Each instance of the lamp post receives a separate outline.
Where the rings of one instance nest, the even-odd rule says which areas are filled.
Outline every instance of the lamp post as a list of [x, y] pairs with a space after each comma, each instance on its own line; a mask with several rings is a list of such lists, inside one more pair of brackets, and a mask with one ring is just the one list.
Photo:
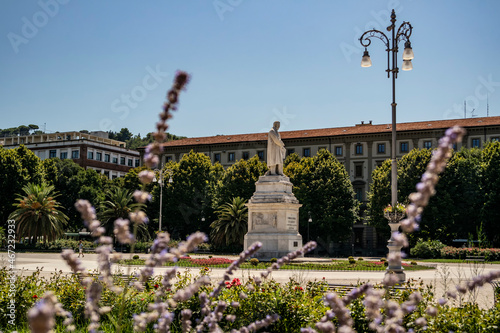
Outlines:
[[310, 225], [312, 222], [311, 212], [309, 210], [308, 214], [309, 218], [308, 217], [308, 222], [307, 226], [308, 224], [307, 232], [308, 236], [307, 237], [308, 243], [310, 240], [310, 235], [309, 231]]
[[[159, 232], [163, 231], [162, 230], [162, 214], [163, 190], [164, 185], [163, 178], [163, 170], [155, 169], [154, 171], [159, 173], [159, 179], [158, 181], [155, 177], [154, 181], [159, 183], [160, 187], [160, 203], [159, 222]], [[171, 175], [171, 171], [172, 170], [168, 169], [164, 171], [167, 171], [169, 175], [169, 183], [173, 182]]]
[[[392, 73], [392, 132], [391, 155], [391, 204], [394, 208], [397, 203], [397, 171], [396, 148], [396, 95], [395, 86], [396, 80], [399, 70], [397, 63], [398, 42], [405, 40], [405, 47], [403, 53], [403, 61], [402, 70], [407, 71], [412, 69], [412, 60], [414, 56], [411, 46], [410, 39], [412, 32], [412, 25], [408, 22], [403, 22], [396, 31], [396, 15], [393, 8], [391, 15], [391, 25], [387, 26], [387, 31], [391, 32], [391, 38], [388, 38], [386, 34], [378, 30], [374, 29], [364, 32], [360, 38], [360, 42], [365, 48], [361, 63], [361, 67], [370, 67], [372, 63], [367, 48], [371, 43], [371, 38], [378, 38], [385, 44], [387, 53], [387, 67], [386, 71], [389, 79]], [[399, 220], [393, 219], [388, 221], [391, 228], [391, 238], [388, 242], [389, 252], [400, 251], [401, 247], [394, 246], [393, 232], [397, 231], [400, 225]], [[389, 265], [388, 269], [386, 273], [393, 273], [398, 274], [400, 281], [405, 281], [405, 275], [401, 266], [401, 260], [393, 265]]]

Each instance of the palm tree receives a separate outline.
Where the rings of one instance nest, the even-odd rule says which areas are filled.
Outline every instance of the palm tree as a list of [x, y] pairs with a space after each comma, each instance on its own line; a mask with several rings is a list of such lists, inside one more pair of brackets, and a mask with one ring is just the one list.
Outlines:
[[[137, 210], [144, 210], [145, 204], [134, 202], [132, 192], [124, 188], [117, 187], [106, 191], [105, 196], [106, 200], [101, 203], [100, 212], [98, 216], [103, 225], [106, 229], [107, 234], [111, 234], [114, 228], [114, 221], [120, 218], [125, 219], [129, 219], [129, 214]], [[145, 225], [146, 224], [138, 224], [138, 235], [149, 240], [149, 234]]]
[[234, 197], [232, 202], [221, 205], [216, 212], [219, 218], [210, 225], [212, 229], [211, 234], [212, 241], [216, 244], [221, 245], [229, 245], [234, 244], [243, 245], [244, 237], [248, 228], [248, 208], [245, 206], [246, 200], [239, 197]]
[[19, 202], [13, 205], [18, 208], [14, 212], [10, 214], [9, 218], [16, 221], [17, 228], [16, 233], [18, 238], [29, 237], [31, 241], [35, 240], [39, 237], [43, 237], [45, 241], [52, 241], [64, 234], [64, 227], [67, 223], [68, 217], [60, 211], [61, 205], [55, 199], [58, 195], [54, 190], [54, 186], [48, 186], [44, 184], [40, 185], [29, 183], [23, 187], [24, 195], [19, 194], [17, 200]]

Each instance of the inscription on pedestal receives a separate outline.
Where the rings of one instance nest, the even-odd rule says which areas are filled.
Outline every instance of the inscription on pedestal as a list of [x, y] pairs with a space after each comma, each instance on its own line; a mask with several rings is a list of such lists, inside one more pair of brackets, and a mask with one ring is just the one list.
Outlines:
[[287, 216], [286, 227], [287, 225], [287, 230], [291, 230], [296, 231], [297, 229], [297, 220], [296, 216], [289, 216], [291, 215]]

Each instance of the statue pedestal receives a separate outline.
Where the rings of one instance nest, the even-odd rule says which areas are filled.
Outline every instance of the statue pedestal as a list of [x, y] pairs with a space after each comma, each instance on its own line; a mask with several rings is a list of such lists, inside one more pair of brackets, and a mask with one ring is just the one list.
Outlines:
[[302, 247], [302, 236], [298, 233], [299, 213], [299, 208], [302, 206], [295, 197], [292, 192], [292, 184], [287, 176], [280, 175], [266, 175], [260, 177], [258, 182], [256, 182], [256, 190], [247, 205], [248, 209], [248, 232], [244, 237], [244, 248], [248, 248], [253, 242], [260, 241], [263, 245], [262, 249], [257, 252], [255, 256], [263, 259], [278, 258], [283, 256]]

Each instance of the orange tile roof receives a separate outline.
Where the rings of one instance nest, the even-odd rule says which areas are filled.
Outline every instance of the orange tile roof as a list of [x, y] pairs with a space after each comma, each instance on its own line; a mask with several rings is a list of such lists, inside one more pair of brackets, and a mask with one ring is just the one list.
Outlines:
[[[293, 139], [322, 137], [346, 135], [373, 134], [378, 133], [391, 132], [391, 124], [384, 124], [374, 125], [365, 123], [360, 125], [345, 127], [330, 128], [288, 131], [280, 131], [281, 139]], [[461, 126], [465, 128], [500, 125], [500, 115], [493, 117], [481, 117], [462, 119], [456, 119], [433, 121], [428, 121], [405, 123], [397, 123], [397, 132], [410, 131], [416, 131], [432, 129], [445, 129], [457, 125]], [[255, 133], [253, 134], [219, 135], [207, 137], [201, 137], [187, 138], [179, 140], [170, 141], [163, 144], [164, 147], [173, 147], [203, 145], [234, 143], [246, 142], [267, 141], [267, 133]]]

